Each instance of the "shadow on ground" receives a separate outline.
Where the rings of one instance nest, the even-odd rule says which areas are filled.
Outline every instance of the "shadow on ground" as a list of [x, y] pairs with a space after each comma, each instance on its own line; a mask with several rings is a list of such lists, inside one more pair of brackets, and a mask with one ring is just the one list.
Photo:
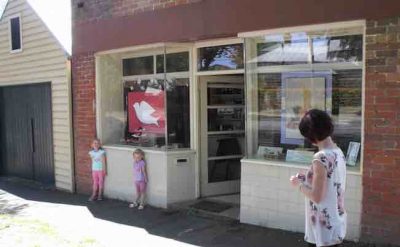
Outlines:
[[[27, 200], [60, 204], [74, 205], [87, 207], [95, 218], [144, 229], [150, 234], [172, 239], [194, 245], [205, 246], [256, 247], [260, 246], [267, 247], [269, 246], [274, 247], [297, 247], [306, 246], [303, 241], [303, 234], [265, 228], [243, 224], [233, 220], [229, 220], [215, 219], [203, 216], [196, 215], [189, 211], [165, 210], [151, 207], [147, 207], [142, 211], [128, 208], [127, 203], [115, 200], [106, 200], [99, 202], [87, 202], [87, 196], [67, 193], [44, 187], [38, 184], [32, 183], [17, 179], [0, 177], [0, 189]], [[11, 202], [5, 201], [0, 201], [0, 213], [17, 214], [27, 205], [15, 205]], [[347, 247], [359, 246], [366, 247], [372, 247], [376, 245], [373, 245], [348, 242], [343, 245]]]

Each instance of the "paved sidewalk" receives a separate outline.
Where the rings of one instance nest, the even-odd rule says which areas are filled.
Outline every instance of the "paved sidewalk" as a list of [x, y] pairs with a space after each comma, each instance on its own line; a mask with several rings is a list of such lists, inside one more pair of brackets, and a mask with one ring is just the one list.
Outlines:
[[[237, 221], [216, 219], [198, 216], [186, 211], [179, 211], [165, 210], [149, 207], [142, 211], [128, 208], [128, 203], [112, 200], [106, 200], [99, 202], [87, 202], [87, 196], [78, 195], [43, 189], [18, 180], [0, 177], [0, 246], [5, 247], [34, 246], [77, 246], [81, 247], [94, 246], [110, 246], [114, 247], [133, 246], [224, 246], [255, 247], [259, 246], [268, 247], [298, 247], [305, 246], [302, 234], [270, 229], [242, 224]], [[343, 246], [371, 246], [351, 243], [347, 243]]]

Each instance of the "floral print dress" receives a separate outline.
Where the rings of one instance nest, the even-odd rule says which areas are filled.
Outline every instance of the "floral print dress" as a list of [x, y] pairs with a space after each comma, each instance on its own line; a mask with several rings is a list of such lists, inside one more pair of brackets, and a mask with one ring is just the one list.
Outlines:
[[[320, 203], [315, 203], [306, 198], [306, 203], [305, 211], [306, 218], [305, 223], [305, 241], [320, 246], [327, 246], [339, 244], [343, 241], [346, 233], [347, 215], [344, 206], [344, 197], [346, 177], [346, 162], [342, 151], [338, 148], [334, 148], [332, 149], [323, 149], [314, 155], [314, 160], [318, 160], [317, 164], [323, 165], [327, 172], [327, 179], [326, 192], [324, 197]], [[306, 175], [305, 186], [311, 186], [313, 177], [313, 168], [311, 166]]]

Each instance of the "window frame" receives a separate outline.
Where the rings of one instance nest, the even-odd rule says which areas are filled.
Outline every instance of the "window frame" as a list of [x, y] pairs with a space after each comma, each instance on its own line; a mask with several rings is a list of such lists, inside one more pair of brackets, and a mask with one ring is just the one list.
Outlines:
[[[9, 41], [10, 53], [19, 53], [23, 51], [23, 47], [22, 28], [22, 18], [20, 13], [13, 15], [8, 18], [8, 22], [9, 32], [8, 31]], [[19, 23], [20, 41], [20, 48], [18, 49], [14, 49], [13, 51], [12, 42], [13, 42], [12, 29], [11, 20], [17, 18], [19, 19]]]

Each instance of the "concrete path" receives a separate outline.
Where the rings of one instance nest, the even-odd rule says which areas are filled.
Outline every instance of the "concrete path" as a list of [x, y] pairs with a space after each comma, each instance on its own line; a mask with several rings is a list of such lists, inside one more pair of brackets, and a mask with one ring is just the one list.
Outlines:
[[[128, 208], [128, 203], [112, 200], [106, 200], [99, 202], [87, 202], [87, 196], [78, 195], [43, 189], [35, 185], [19, 180], [4, 178], [0, 178], [0, 246], [4, 247], [35, 246], [77, 246], [81, 247], [94, 246], [118, 247], [129, 246], [224, 246], [255, 247], [259, 246], [268, 247], [297, 247], [306, 246], [303, 242], [303, 235], [299, 233], [294, 233], [241, 224], [237, 221], [216, 219], [195, 215], [189, 212], [165, 210], [148, 207], [142, 211]], [[343, 246], [368, 246], [354, 243], [347, 243]]]

